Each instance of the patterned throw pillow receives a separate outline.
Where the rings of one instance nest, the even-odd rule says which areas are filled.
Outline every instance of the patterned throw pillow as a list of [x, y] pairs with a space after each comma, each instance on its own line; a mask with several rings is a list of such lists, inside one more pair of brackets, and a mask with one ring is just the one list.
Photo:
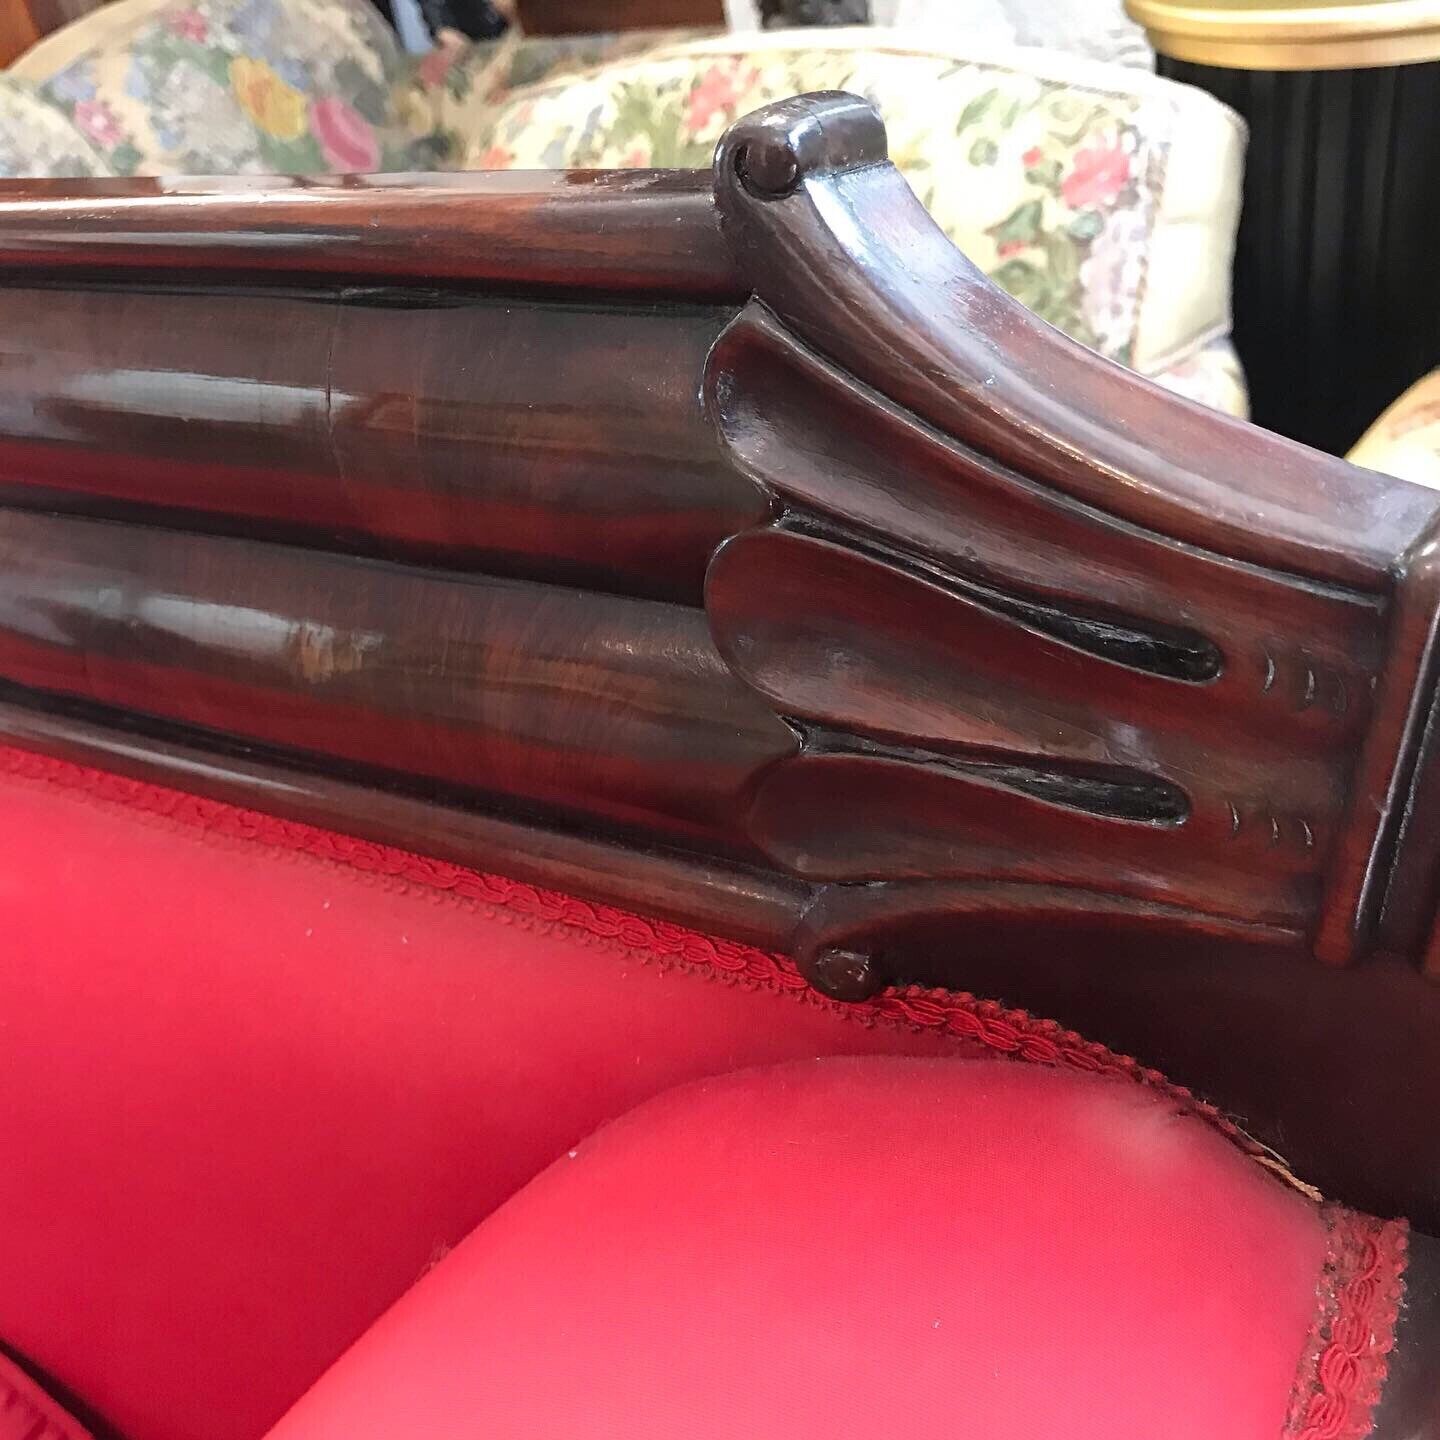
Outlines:
[[436, 167], [460, 167], [472, 137], [485, 127], [490, 109], [516, 88], [583, 73], [594, 66], [648, 53], [662, 46], [710, 33], [684, 30], [646, 30], [576, 36], [523, 38], [515, 28], [499, 40], [473, 43], [454, 30], [441, 33], [433, 50], [415, 60], [397, 89], [396, 112], [409, 131], [417, 154]]
[[362, 172], [413, 167], [409, 140], [391, 121], [391, 88], [404, 65], [392, 31], [365, 0], [123, 0], [93, 13], [24, 55], [12, 72], [36, 83], [40, 94], [65, 114], [116, 174], [208, 174]]
[[11, 76], [0, 74], [0, 178], [33, 177], [78, 177], [107, 176], [112, 173], [104, 159], [62, 111], [47, 102], [33, 87]]

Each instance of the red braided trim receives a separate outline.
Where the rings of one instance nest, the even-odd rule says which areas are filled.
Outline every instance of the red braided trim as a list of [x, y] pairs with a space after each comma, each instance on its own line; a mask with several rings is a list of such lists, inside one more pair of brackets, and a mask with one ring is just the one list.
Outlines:
[[1380, 1221], [1337, 1206], [1325, 1206], [1322, 1213], [1326, 1228], [1326, 1258], [1317, 1293], [1317, 1308], [1290, 1406], [1284, 1440], [1362, 1440], [1371, 1434], [1372, 1414], [1387, 1374], [1389, 1354], [1393, 1346], [1408, 1246], [1408, 1229], [1404, 1221]]
[[86, 793], [90, 798], [160, 817], [211, 836], [257, 842], [279, 851], [301, 854], [486, 906], [617, 944], [641, 959], [683, 966], [694, 972], [784, 994], [861, 1024], [889, 1023], [940, 1033], [1031, 1062], [1128, 1080], [1159, 1092], [1181, 1111], [1200, 1117], [1253, 1158], [1290, 1179], [1277, 1159], [1216, 1109], [1158, 1072], [1048, 1021], [960, 992], [914, 986], [892, 990], [862, 1004], [843, 1004], [814, 992], [789, 959], [734, 941], [703, 935], [669, 921], [644, 919], [623, 910], [352, 837], [20, 749], [0, 746], [0, 773]]

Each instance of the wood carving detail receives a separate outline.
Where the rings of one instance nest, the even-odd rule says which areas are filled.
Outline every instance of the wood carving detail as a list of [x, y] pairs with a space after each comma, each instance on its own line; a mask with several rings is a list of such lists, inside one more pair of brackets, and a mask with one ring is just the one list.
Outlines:
[[[1426, 503], [1409, 492], [1383, 500], [1352, 472], [1327, 476], [1309, 513], [1290, 512], [1261, 552], [1251, 507], [1294, 454], [1273, 450], [1265, 477], [1243, 495], [1201, 472], [1206, 452], [1133, 455], [1100, 406], [1110, 374], [1084, 355], [1081, 394], [1046, 385], [1046, 373], [1081, 372], [1079, 351], [1000, 297], [934, 237], [913, 198], [899, 199], [873, 114], [844, 97], [811, 97], [775, 107], [736, 126], [717, 154], [717, 195], [732, 246], [754, 259], [755, 297], [719, 339], [707, 365], [706, 405], [733, 462], [775, 498], [781, 517], [724, 543], [709, 566], [705, 599], [717, 647], [738, 676], [802, 734], [802, 747], [760, 777], [749, 819], [756, 844], [780, 866], [820, 886], [794, 943], [818, 985], [837, 956], [845, 993], [863, 993], [885, 978], [875, 950], [910, 918], [954, 904], [974, 913], [990, 884], [998, 914], [1027, 925], [1026, 910], [1099, 913], [1113, 930], [1225, 925], [1293, 944], [1314, 935], [1347, 834], [1355, 754], [1370, 731], [1370, 696], [1387, 655], [1387, 573], [1349, 527], [1377, 505], [1402, 539], [1416, 532]], [[929, 302], [875, 262], [873, 229], [928, 287]], [[1166, 400], [1170, 417], [1193, 424], [1185, 406]], [[821, 298], [822, 273], [844, 289]]]
[[[738, 676], [807, 735], [801, 754], [766, 773], [752, 815], [756, 840], [779, 864], [815, 879], [983, 878], [1091, 888], [1282, 929], [1302, 928], [1313, 913], [1345, 795], [1350, 757], [1367, 715], [1363, 700], [1382, 645], [1381, 607], [1371, 598], [1184, 546], [1048, 490], [926, 427], [844, 380], [753, 306], [720, 338], [706, 380], [711, 413], [737, 465], [775, 495], [784, 517], [725, 542], [710, 564], [705, 597], [717, 646]], [[1276, 643], [1277, 628], [1307, 635], [1303, 653]]]

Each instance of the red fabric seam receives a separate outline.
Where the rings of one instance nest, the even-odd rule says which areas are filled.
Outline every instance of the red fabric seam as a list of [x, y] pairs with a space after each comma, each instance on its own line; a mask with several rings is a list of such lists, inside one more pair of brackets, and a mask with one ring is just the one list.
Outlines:
[[90, 1440], [89, 1433], [63, 1412], [55, 1401], [8, 1359], [0, 1354], [0, 1440]]
[[1326, 1234], [1326, 1256], [1317, 1291], [1316, 1310], [1291, 1402], [1283, 1440], [1363, 1440], [1372, 1432], [1373, 1412], [1388, 1372], [1388, 1358], [1394, 1344], [1408, 1249], [1408, 1227], [1404, 1221], [1383, 1221], [1329, 1204], [1322, 1211]]
[[623, 910], [376, 843], [14, 747], [0, 746], [0, 774], [80, 792], [93, 801], [124, 807], [215, 838], [258, 843], [273, 850], [345, 867], [366, 878], [399, 882], [435, 899], [449, 898], [495, 911], [500, 919], [518, 918], [529, 926], [563, 926], [583, 937], [618, 947], [639, 959], [684, 967], [687, 971], [786, 995], [861, 1024], [888, 1023], [937, 1032], [1031, 1062], [1129, 1080], [1162, 1094], [1180, 1110], [1202, 1119], [1246, 1153], [1275, 1169], [1274, 1156], [1213, 1106], [1154, 1070], [1049, 1021], [961, 992], [913, 986], [892, 990], [861, 1004], [844, 1004], [816, 994], [788, 959], [736, 941], [702, 935], [673, 922], [644, 919]]

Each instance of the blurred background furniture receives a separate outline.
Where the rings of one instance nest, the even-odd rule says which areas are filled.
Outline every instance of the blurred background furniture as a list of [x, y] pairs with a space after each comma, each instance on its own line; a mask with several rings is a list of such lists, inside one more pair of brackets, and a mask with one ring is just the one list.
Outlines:
[[0, 6], [0, 66], [7, 65], [42, 37], [58, 29], [103, 4], [106, 0], [5, 0]]
[[[1060, 50], [1089, 58], [1154, 69], [1154, 57], [1143, 28], [1127, 16], [1119, 0], [866, 0], [865, 9], [869, 24], [925, 31], [932, 37], [943, 36], [957, 46], [981, 38], [987, 46], [999, 42]], [[725, 0], [725, 15], [731, 30], [744, 31], [762, 29], [761, 0]], [[792, 24], [805, 12], [799, 3], [791, 5], [784, 17]]]
[[418, 53], [425, 53], [433, 43], [433, 37], [446, 30], [454, 30], [472, 39], [487, 40], [498, 38], [509, 30], [513, 17], [511, 0], [427, 0], [377, 0], [377, 6], [396, 29], [407, 48]]
[[1349, 453], [1352, 462], [1440, 489], [1440, 370], [1435, 370], [1415, 383], [1376, 419]]
[[1077, 340], [1173, 390], [1236, 415], [1245, 413], [1245, 386], [1228, 340], [1230, 265], [1239, 201], [1243, 132], [1231, 113], [1208, 96], [1141, 71], [1037, 48], [982, 47], [967, 39], [885, 28], [808, 29], [694, 37], [687, 32], [522, 39], [519, 33], [474, 45], [453, 34], [418, 60], [403, 56], [391, 30], [364, 0], [120, 0], [32, 48], [0, 81], [0, 174], [245, 174], [461, 169], [707, 167], [718, 135], [742, 113], [797, 92], [838, 88], [866, 95], [886, 114], [895, 160], [950, 238], [1004, 288]]
[[1359, 5], [1317, 0], [1128, 0], [1129, 11], [1148, 28], [1162, 74], [1205, 88], [1241, 113], [1251, 127], [1250, 158], [1236, 259], [1236, 343], [1248, 374], [1256, 422], [1339, 454], [1351, 445], [1384, 405], [1440, 359], [1440, 271], [1434, 263], [1435, 175], [1440, 159], [1440, 7], [1411, 0], [1371, 0]]
[[869, 0], [757, 0], [762, 26], [768, 29], [790, 28], [796, 26], [828, 26], [869, 24], [872, 19], [872, 6]]

